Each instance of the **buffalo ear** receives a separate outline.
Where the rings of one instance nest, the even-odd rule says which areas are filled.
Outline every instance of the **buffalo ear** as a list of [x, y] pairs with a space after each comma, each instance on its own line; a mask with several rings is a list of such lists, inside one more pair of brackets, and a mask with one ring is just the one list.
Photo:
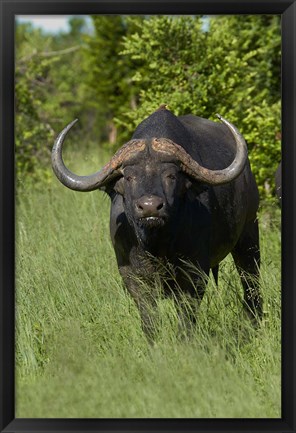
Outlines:
[[113, 198], [115, 194], [118, 194], [123, 195], [124, 193], [124, 188], [123, 177], [119, 177], [121, 178], [114, 179], [106, 184], [100, 187], [99, 189], [102, 191], [103, 191], [109, 195], [111, 199]]
[[192, 187], [192, 181], [190, 179], [186, 178], [185, 181], [185, 189], [188, 190]]
[[197, 197], [199, 195], [208, 190], [208, 185], [198, 182], [191, 182], [190, 188], [188, 190], [188, 194], [189, 198], [193, 199]]
[[191, 191], [190, 190], [192, 186], [192, 182], [188, 177], [183, 174], [182, 182], [181, 182], [179, 190], [179, 194], [182, 196], [183, 195], [189, 191]]
[[124, 187], [124, 178], [122, 177], [120, 178], [114, 183], [113, 188], [115, 192], [121, 195], [124, 195], [125, 190]]

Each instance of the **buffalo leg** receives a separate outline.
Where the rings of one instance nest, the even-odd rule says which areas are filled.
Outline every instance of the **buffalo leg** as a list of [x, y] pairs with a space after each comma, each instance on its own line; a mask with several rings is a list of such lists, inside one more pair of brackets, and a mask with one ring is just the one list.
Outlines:
[[121, 269], [121, 275], [122, 275], [125, 287], [133, 299], [138, 309], [140, 316], [142, 329], [147, 338], [150, 343], [153, 343], [158, 327], [159, 316], [157, 303], [158, 295], [151, 285], [143, 279], [134, 275], [130, 273], [126, 273], [125, 270]]
[[158, 329], [158, 321], [159, 317], [157, 303], [156, 305], [156, 300], [151, 297], [150, 299], [132, 295], [132, 296], [139, 311], [140, 316], [141, 320], [141, 326], [143, 331], [146, 336], [147, 340], [151, 343], [153, 343]]
[[190, 335], [197, 321], [198, 311], [201, 302], [205, 292], [208, 276], [205, 272], [200, 272], [201, 275], [197, 276], [196, 271], [190, 273], [187, 269], [184, 274], [179, 274], [177, 279], [178, 287], [174, 292], [174, 297], [178, 314], [179, 322], [179, 333], [182, 337]]
[[253, 222], [249, 222], [246, 226], [241, 236], [232, 253], [234, 260], [240, 276], [244, 291], [244, 306], [246, 311], [252, 320], [258, 319], [262, 319], [262, 300], [260, 292], [259, 277], [260, 258], [259, 239], [258, 221], [256, 220]]

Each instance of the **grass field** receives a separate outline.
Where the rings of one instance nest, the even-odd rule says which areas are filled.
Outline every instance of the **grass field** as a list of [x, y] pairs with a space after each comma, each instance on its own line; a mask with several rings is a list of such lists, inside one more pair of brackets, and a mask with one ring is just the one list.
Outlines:
[[[264, 301], [264, 319], [260, 329], [254, 330], [242, 313], [242, 292], [237, 273], [229, 256], [221, 265], [219, 288], [210, 280], [200, 311], [199, 321], [192, 339], [179, 342], [175, 330], [175, 311], [170, 301], [160, 301], [162, 328], [155, 345], [151, 348], [142, 333], [138, 313], [132, 301], [123, 289], [109, 237], [109, 199], [99, 191], [86, 194], [69, 191], [54, 179], [49, 183], [28, 187], [24, 181], [18, 191], [17, 205], [16, 310], [16, 417], [124, 418], [128, 417], [211, 418], [221, 417], [240, 418], [268, 418], [281, 416], [281, 330], [280, 213], [276, 206], [260, 213], [261, 245], [262, 255], [261, 284]], [[100, 156], [91, 160], [68, 161], [74, 170], [86, 173], [98, 169]]]

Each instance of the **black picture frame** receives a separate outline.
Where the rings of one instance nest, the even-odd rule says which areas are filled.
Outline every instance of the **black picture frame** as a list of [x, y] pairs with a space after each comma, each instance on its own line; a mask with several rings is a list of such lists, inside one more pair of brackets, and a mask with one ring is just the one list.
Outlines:
[[[58, 1], [42, 0], [25, 1], [0, 0], [1, 58], [1, 85], [0, 89], [1, 111], [0, 129], [1, 139], [0, 155], [1, 167], [1, 214], [0, 237], [1, 241], [0, 256], [1, 260], [0, 339], [0, 431], [5, 433], [20, 432], [154, 432], [183, 432], [187, 431], [206, 432], [292, 432], [296, 431], [295, 422], [296, 411], [295, 400], [295, 310], [295, 250], [296, 238], [295, 234], [296, 202], [295, 196], [296, 138], [296, 4], [295, 0], [208, 0], [204, 1], [194, 0], [130, 0]], [[14, 255], [15, 251], [14, 240], [15, 214], [14, 195], [15, 191], [14, 174], [14, 24], [16, 15], [46, 15], [101, 14], [99, 13], [137, 14], [280, 14], [282, 18], [282, 160], [283, 168], [282, 183], [283, 187], [282, 210], [282, 377], [282, 417], [278, 419], [15, 419], [15, 381], [14, 377], [15, 361], [14, 315], [15, 311]]]

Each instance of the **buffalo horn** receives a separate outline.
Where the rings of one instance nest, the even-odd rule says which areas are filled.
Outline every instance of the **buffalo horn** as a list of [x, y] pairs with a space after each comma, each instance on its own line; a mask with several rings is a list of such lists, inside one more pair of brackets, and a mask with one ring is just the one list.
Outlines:
[[230, 182], [240, 175], [243, 169], [244, 169], [247, 158], [247, 147], [244, 139], [235, 126], [218, 114], [217, 117], [228, 127], [232, 134], [236, 143], [236, 154], [232, 163], [224, 169], [218, 170], [214, 170], [208, 169], [202, 166], [196, 161], [179, 145], [168, 139], [160, 138], [162, 139], [154, 139], [152, 146], [155, 151], [174, 156], [180, 161], [182, 170], [195, 180], [211, 185], [221, 185]]
[[73, 173], [65, 166], [62, 156], [62, 149], [65, 137], [69, 131], [77, 121], [78, 118], [67, 125], [58, 136], [54, 144], [52, 151], [52, 166], [55, 173], [60, 182], [70, 189], [78, 191], [91, 191], [102, 188], [111, 180], [116, 177], [122, 175], [121, 166], [123, 162], [139, 152], [145, 149], [145, 140], [131, 140], [119, 149], [112, 158], [102, 169], [97, 172], [87, 176], [80, 176]]

